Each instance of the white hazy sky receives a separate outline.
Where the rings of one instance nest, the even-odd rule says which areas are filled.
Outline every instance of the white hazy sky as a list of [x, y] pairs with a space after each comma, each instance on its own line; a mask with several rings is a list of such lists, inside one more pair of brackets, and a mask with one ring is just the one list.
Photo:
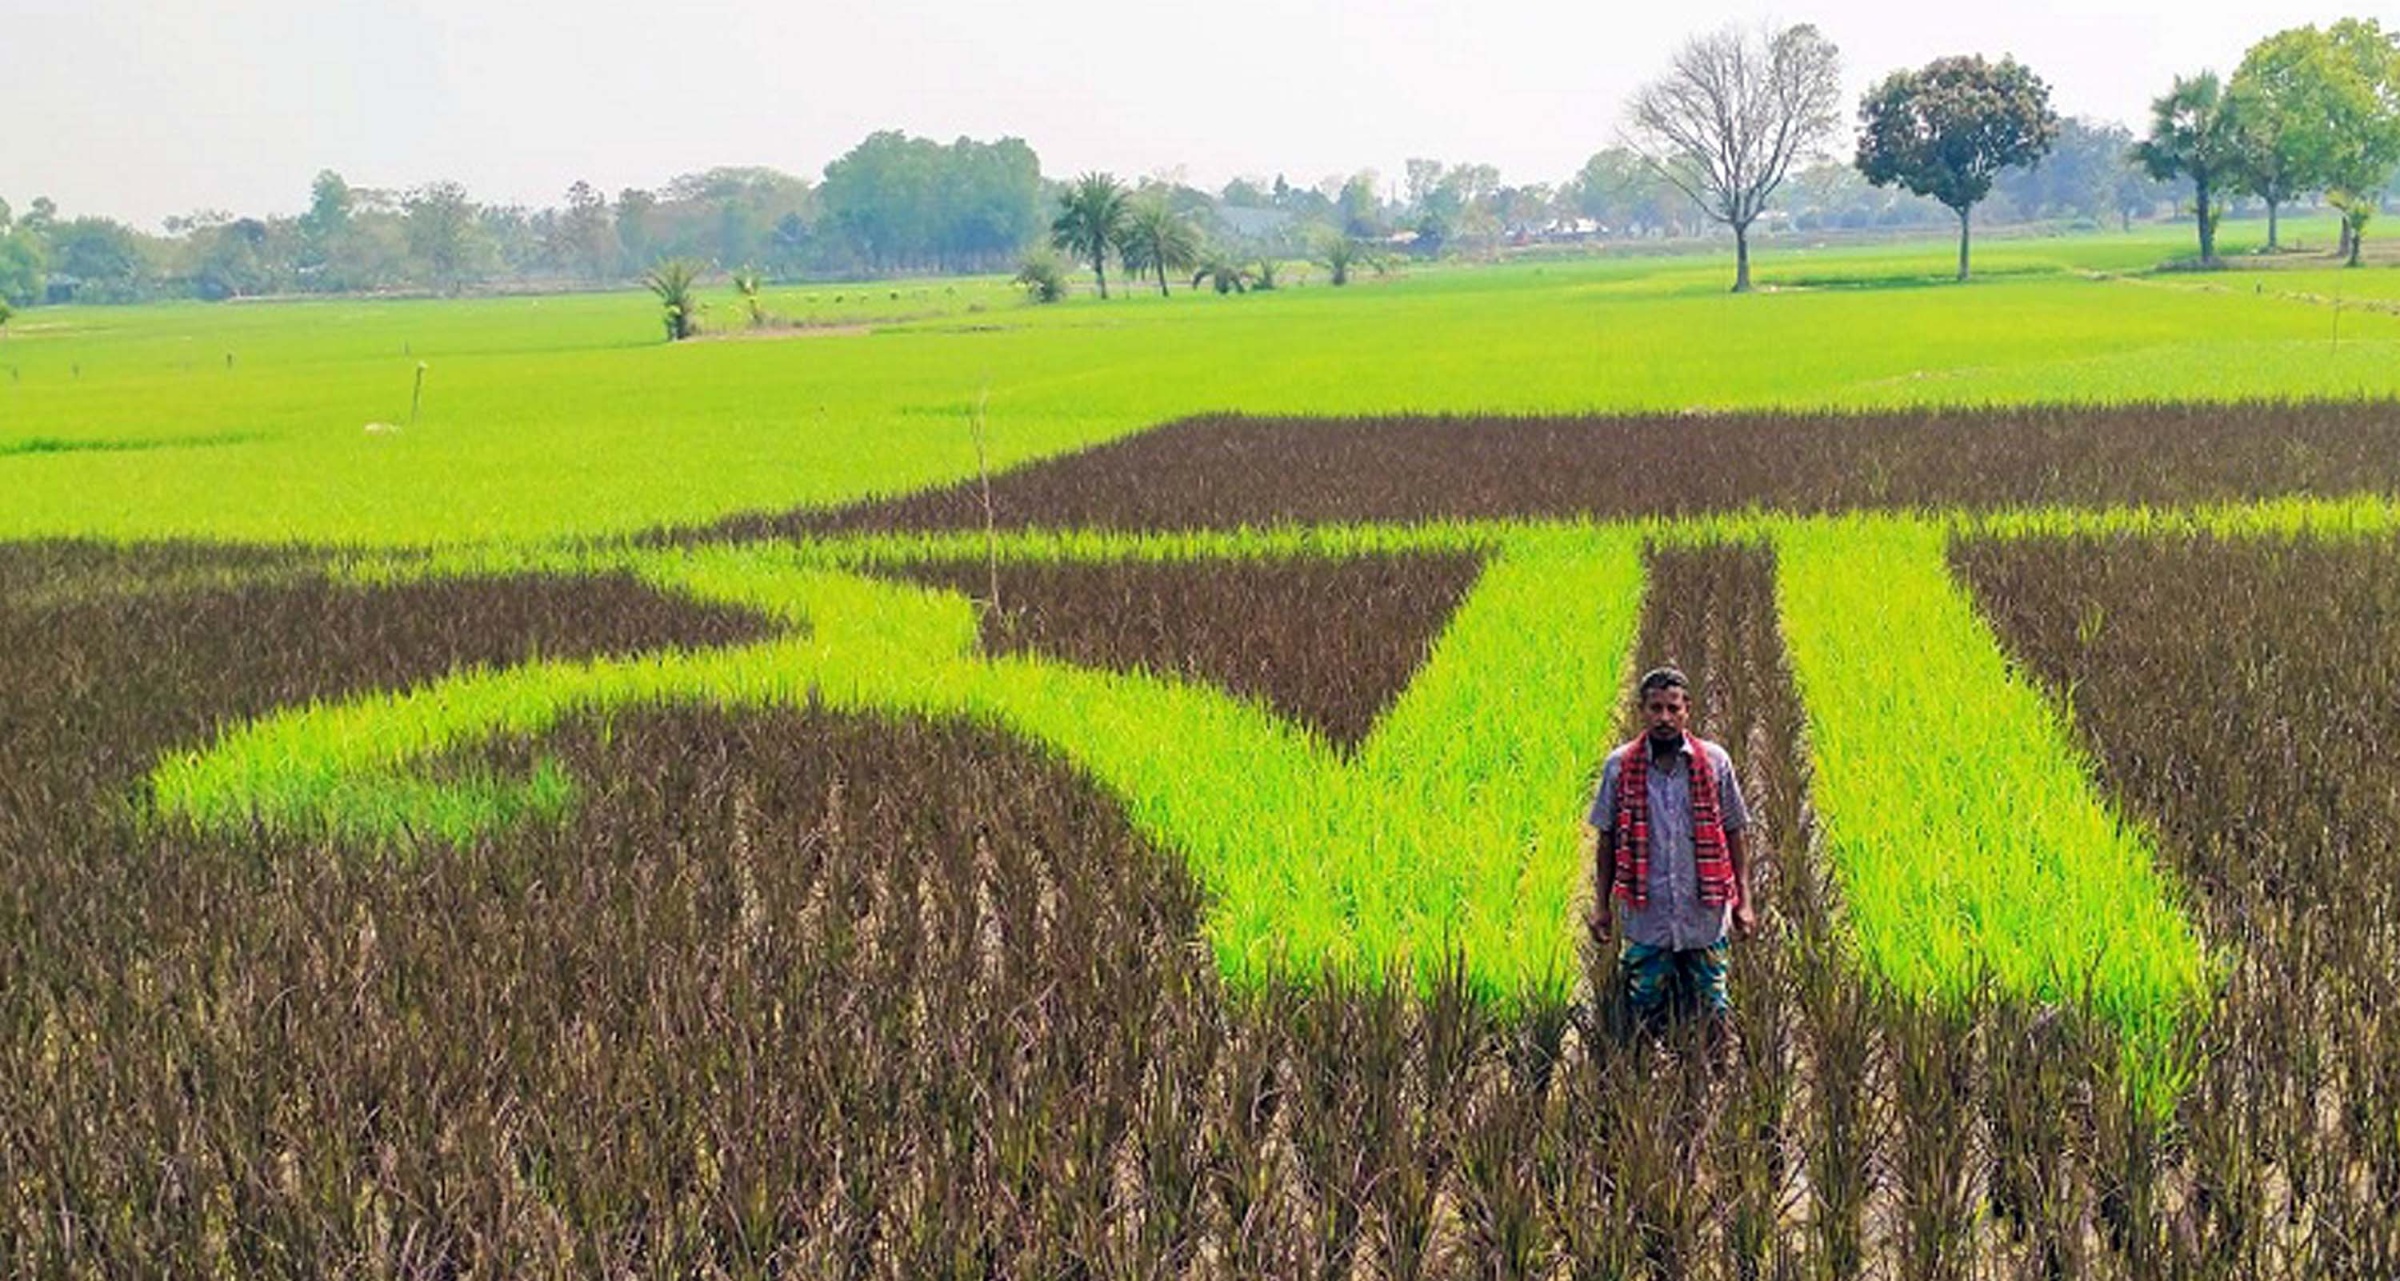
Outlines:
[[2058, 110], [2138, 122], [2175, 73], [2234, 66], [2249, 43], [2277, 28], [2353, 15], [2400, 21], [2400, 0], [1989, 0], [1974, 4], [1927, 0], [1704, 0], [1635, 4], [1524, 0], [1237, 0], [1171, 5], [1142, 0], [683, 0], [366, 0], [298, 5], [235, 0], [0, 0], [0, 196], [18, 207], [46, 193], [68, 214], [104, 213], [146, 224], [197, 209], [297, 213], [317, 170], [334, 167], [355, 185], [399, 188], [450, 177], [486, 201], [551, 205], [579, 177], [611, 192], [717, 164], [765, 164], [810, 177], [873, 129], [1028, 139], [1053, 177], [1099, 168], [1130, 177], [1179, 168], [1196, 185], [1281, 172], [1297, 183], [1371, 166], [1395, 181], [1407, 156], [1494, 163], [1510, 182], [1559, 181], [1613, 137], [1620, 103], [1687, 35], [1731, 22], [1812, 21], [1840, 46], [1853, 93], [1886, 71], [1952, 53], [2014, 54], [2050, 81]]

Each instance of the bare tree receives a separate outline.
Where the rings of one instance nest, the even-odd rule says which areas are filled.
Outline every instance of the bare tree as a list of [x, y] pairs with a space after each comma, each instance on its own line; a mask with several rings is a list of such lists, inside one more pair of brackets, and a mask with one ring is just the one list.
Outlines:
[[1750, 290], [1748, 233], [1798, 157], [1815, 151], [1840, 125], [1839, 51], [1811, 25], [1763, 28], [1755, 37], [1735, 26], [1689, 39], [1676, 53], [1665, 76], [1638, 89], [1627, 105], [1626, 140], [1660, 176], [1690, 197], [1707, 216], [1732, 228], [1737, 240], [1737, 293]]

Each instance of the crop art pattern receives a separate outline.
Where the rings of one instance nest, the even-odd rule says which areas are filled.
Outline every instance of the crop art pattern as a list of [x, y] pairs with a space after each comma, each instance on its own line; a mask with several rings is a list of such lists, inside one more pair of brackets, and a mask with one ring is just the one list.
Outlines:
[[[32, 968], [1, 997], [0, 1060], [41, 1089], [1, 1093], [0, 1139], [35, 1207], [98, 1188], [129, 1204], [149, 1170], [210, 1192], [94, 1228], [200, 1271], [274, 1268], [225, 1222], [417, 1268], [639, 1273], [1316, 1275], [2174, 1275], [2233, 1259], [2252, 1275], [2381, 1272], [2400, 1256], [2388, 877], [2393, 602], [2400, 427], [2389, 404], [1806, 418], [1188, 423], [963, 489], [599, 546], [361, 557], [35, 547], [0, 555], [0, 858], [0, 923]], [[1664, 661], [1698, 678], [1701, 732], [1725, 739], [1747, 772], [1773, 934], [1735, 967], [1745, 1040], [1714, 1085], [1600, 1034], [1612, 960], [1585, 947], [1582, 809], [1605, 750], [1629, 732], [1629, 678]], [[193, 1123], [191, 1087], [262, 1051], [291, 1067], [226, 1093], [252, 1113]], [[54, 1142], [82, 1112], [106, 1116], [113, 1147]], [[415, 1079], [457, 1106], [366, 1100]], [[66, 999], [122, 972], [117, 1009]], [[60, 1241], [37, 1211], [0, 1243]]]

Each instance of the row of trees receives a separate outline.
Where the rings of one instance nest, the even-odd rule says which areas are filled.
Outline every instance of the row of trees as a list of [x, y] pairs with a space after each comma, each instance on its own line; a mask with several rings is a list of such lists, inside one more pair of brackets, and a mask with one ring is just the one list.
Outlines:
[[2216, 263], [2215, 233], [2227, 192], [2247, 193], [2265, 201], [2269, 214], [2269, 248], [2279, 246], [2278, 212], [2296, 198], [2319, 191], [2343, 215], [2341, 253], [2352, 266], [2359, 262], [2364, 232], [2400, 164], [2400, 32], [2387, 32], [2373, 19], [2344, 19], [2322, 30], [2314, 26], [2287, 29], [2253, 45], [2229, 81], [2210, 71], [2176, 79], [2170, 91], [2154, 102], [2150, 133], [2136, 150], [2153, 174], [2186, 178], [2193, 184], [2201, 262]]
[[[2322, 30], [2310, 25], [2277, 33], [2252, 48], [2228, 86], [2211, 73], [2182, 79], [2154, 103], [2150, 134], [2138, 141], [2086, 123], [2065, 123], [2051, 110], [2047, 84], [2011, 58], [1947, 57], [1884, 77], [1859, 104], [1854, 168], [1871, 186], [1901, 188], [1951, 210], [1959, 229], [1958, 279], [1969, 276], [1972, 213], [2008, 172], [2039, 182], [2039, 163], [2065, 138], [2076, 144], [2063, 191], [2091, 196], [2104, 188], [2119, 202], [2142, 199], [2143, 188], [2122, 171], [2137, 163], [2154, 182], [2187, 177], [2193, 184], [2202, 264], [2216, 263], [2214, 234], [2226, 192], [2253, 194], [2268, 207], [2270, 249], [2277, 244], [2277, 212], [2294, 198], [2317, 192], [2343, 213], [2343, 254], [2355, 266], [2363, 233], [2400, 165], [2400, 38], [2371, 20], [2347, 19]], [[1643, 168], [1736, 238], [1736, 292], [1750, 288], [1749, 235], [1804, 158], [1834, 135], [1839, 125], [1839, 50], [1810, 25], [1748, 32], [1733, 27], [1686, 41], [1664, 76], [1639, 88], [1626, 105], [1626, 135]], [[2114, 166], [2091, 163], [2094, 143], [2119, 151]]]
[[[1395, 183], [1368, 169], [1306, 185], [1246, 178], [1203, 192], [1172, 173], [1104, 200], [1092, 180], [1051, 183], [1022, 139], [937, 141], [878, 132], [827, 166], [820, 182], [765, 168], [716, 168], [610, 196], [579, 181], [556, 207], [533, 209], [479, 202], [456, 182], [392, 191], [353, 186], [332, 170], [317, 176], [306, 212], [289, 218], [195, 212], [152, 236], [101, 216], [65, 217], [45, 198], [18, 214], [0, 200], [0, 301], [127, 301], [170, 294], [217, 298], [278, 293], [626, 283], [671, 258], [767, 277], [1002, 269], [1048, 238], [1104, 280], [1109, 255], [1162, 287], [1185, 271], [1225, 289], [1245, 284], [1245, 263], [1399, 250], [1425, 256], [1543, 239], [1688, 236], [1722, 224], [1736, 241], [1736, 288], [1747, 288], [1754, 226], [1816, 231], [1958, 224], [1960, 277], [1968, 273], [1971, 220], [2052, 219], [2131, 225], [2190, 184], [2203, 262], [2214, 263], [2216, 227], [2232, 197], [2262, 203], [2277, 246], [2280, 213], [2299, 199], [2324, 199], [2343, 213], [2343, 250], [2352, 259], [2400, 161], [2400, 38], [2367, 19], [2283, 31], [2256, 44], [2230, 79], [2183, 77], [2157, 103], [2145, 137], [2113, 122], [2056, 117], [2041, 79], [2011, 59], [1947, 58], [1885, 77], [1857, 107], [1856, 154], [1837, 162], [1824, 152], [1842, 124], [1838, 50], [1812, 26], [1709, 34], [1685, 42], [1665, 74], [1627, 102], [1624, 137], [1561, 183], [1505, 184], [1495, 166], [1411, 158]], [[1058, 210], [1072, 211], [1080, 230], [1060, 234]]]

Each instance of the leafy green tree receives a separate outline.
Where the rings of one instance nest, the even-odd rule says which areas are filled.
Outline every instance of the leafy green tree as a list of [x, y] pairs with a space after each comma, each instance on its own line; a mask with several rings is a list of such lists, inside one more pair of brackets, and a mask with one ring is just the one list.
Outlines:
[[2313, 27], [2286, 30], [2253, 44], [2227, 85], [2227, 93], [2234, 101], [2238, 143], [2229, 177], [2234, 186], [2265, 201], [2269, 215], [2268, 249], [2280, 248], [2279, 209], [2295, 197], [2324, 186], [2333, 144], [2323, 112], [2322, 35]]
[[699, 318], [703, 305], [698, 296], [697, 285], [705, 265], [689, 258], [673, 258], [656, 263], [643, 277], [643, 285], [656, 295], [661, 302], [663, 323], [669, 341], [682, 341], [699, 332]]
[[2149, 181], [2126, 157], [2135, 141], [2130, 130], [2117, 122], [2081, 117], [2063, 118], [2049, 152], [2036, 165], [2007, 169], [1995, 177], [1994, 187], [2024, 218], [2075, 217], [2098, 223], [2116, 217], [2120, 211], [2116, 190], [2120, 180], [2129, 175], [2146, 186]]
[[2385, 32], [2374, 19], [2343, 19], [2327, 28], [2317, 63], [2322, 81], [2320, 93], [2328, 132], [2332, 137], [2324, 173], [2329, 201], [2344, 213], [2342, 248], [2348, 265], [2359, 266], [2365, 229], [2379, 207], [2380, 195], [2400, 165], [2400, 32]]
[[1014, 283], [1024, 289], [1033, 302], [1044, 304], [1058, 302], [1066, 296], [1068, 285], [1063, 265], [1055, 253], [1046, 248], [1037, 248], [1027, 254], [1014, 278]]
[[1567, 200], [1576, 213], [1615, 235], [1668, 230], [1675, 222], [1682, 196], [1638, 153], [1626, 147], [1610, 147], [1592, 155], [1568, 185]]
[[2215, 235], [2221, 211], [2217, 198], [2233, 177], [2241, 145], [2238, 116], [2218, 76], [2210, 70], [2191, 77], [2176, 77], [2170, 92], [2153, 101], [2150, 134], [2135, 145], [2134, 153], [2152, 177], [2167, 180], [2186, 176], [2194, 183], [2201, 265], [2216, 266]]
[[655, 255], [655, 233], [654, 222], [658, 201], [653, 193], [645, 189], [628, 187], [621, 190], [614, 205], [614, 224], [624, 263], [637, 264], [652, 261]]
[[1766, 29], [1756, 40], [1734, 27], [1687, 40], [1674, 55], [1666, 75], [1637, 89], [1627, 106], [1627, 138], [1660, 177], [1685, 193], [1706, 216], [1731, 228], [1737, 241], [1736, 293], [1751, 290], [1748, 230], [1766, 208], [1798, 157], [1817, 148], [1839, 126], [1839, 50], [1809, 24]]
[[1101, 298], [1107, 298], [1105, 264], [1108, 254], [1119, 251], [1131, 212], [1129, 194], [1113, 175], [1102, 172], [1088, 172], [1078, 177], [1060, 197], [1060, 210], [1051, 226], [1051, 243], [1056, 249], [1092, 266]]
[[551, 228], [551, 256], [562, 266], [588, 281], [602, 281], [616, 278], [623, 251], [606, 197], [587, 182], [579, 180], [568, 188], [565, 205]]
[[410, 191], [403, 201], [408, 249], [420, 278], [445, 292], [455, 293], [481, 274], [487, 244], [479, 207], [470, 199], [464, 187], [453, 181], [438, 181]]
[[1168, 272], [1188, 270], [1196, 265], [1201, 247], [1199, 235], [1192, 225], [1160, 198], [1153, 196], [1132, 202], [1117, 244], [1129, 274], [1154, 273], [1161, 296], [1168, 295]]
[[0, 301], [28, 306], [42, 298], [45, 282], [45, 254], [41, 242], [21, 228], [14, 228], [0, 235]]
[[49, 274], [54, 284], [64, 282], [78, 301], [103, 302], [131, 302], [141, 295], [150, 270], [139, 241], [131, 228], [102, 217], [82, 217], [51, 225], [45, 238]]
[[2044, 155], [2059, 132], [2059, 120], [2049, 105], [2049, 87], [2028, 69], [2007, 56], [1995, 64], [1977, 55], [1938, 58], [1921, 69], [1892, 72], [1861, 103], [1856, 167], [1875, 186], [1898, 185], [1948, 206], [1959, 219], [1958, 281], [1969, 279], [1971, 210], [1986, 197], [2000, 170], [2032, 164]]
[[1355, 238], [1378, 236], [1384, 232], [1381, 203], [1376, 194], [1377, 175], [1371, 170], [1361, 170], [1342, 182], [1333, 201], [1344, 235]]

